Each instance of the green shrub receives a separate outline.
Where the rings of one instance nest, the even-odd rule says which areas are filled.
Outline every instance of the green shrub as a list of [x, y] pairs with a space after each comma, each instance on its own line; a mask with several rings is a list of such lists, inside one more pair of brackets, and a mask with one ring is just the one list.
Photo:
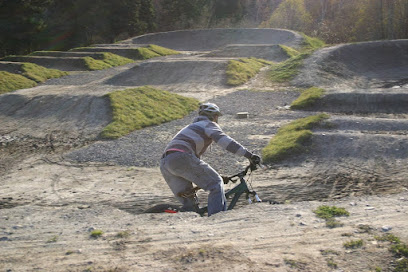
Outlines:
[[110, 98], [113, 115], [113, 120], [103, 131], [101, 135], [104, 138], [117, 138], [127, 134], [137, 129], [166, 122], [186, 116], [190, 112], [197, 109], [199, 102], [195, 99], [185, 97], [165, 91], [160, 90], [147, 86], [137, 88], [115, 91], [106, 95]]
[[318, 100], [322, 97], [325, 92], [325, 90], [320, 88], [315, 87], [311, 87], [311, 88], [305, 90], [301, 92], [300, 96], [294, 101], [292, 102], [291, 107], [293, 109], [303, 109], [308, 107], [312, 105]]
[[265, 163], [273, 162], [277, 162], [282, 160], [293, 154], [298, 154], [306, 150], [304, 144], [311, 138], [312, 134], [310, 129], [318, 125], [323, 120], [327, 119], [329, 116], [325, 114], [320, 114], [296, 120], [280, 128], [277, 133], [270, 141], [266, 147], [262, 151], [262, 156]]
[[242, 58], [238, 60], [233, 60], [229, 61], [226, 72], [227, 76], [227, 84], [235, 86], [240, 85], [246, 82], [253, 77], [259, 72], [261, 68], [273, 63], [268, 61], [254, 58]]
[[360, 240], [355, 240], [349, 241], [344, 243], [343, 246], [347, 249], [352, 249], [359, 248], [363, 246], [363, 240], [359, 239]]
[[52, 78], [58, 78], [67, 75], [69, 73], [54, 69], [49, 69], [42, 66], [37, 65], [33, 63], [23, 63], [21, 67], [22, 72], [24, 72], [21, 74], [30, 79], [40, 83]]
[[103, 235], [103, 231], [101, 230], [95, 229], [97, 230], [93, 230], [90, 235], [92, 238], [98, 238]]
[[343, 208], [339, 208], [335, 206], [331, 206], [323, 205], [321, 206], [320, 206], [313, 212], [315, 213], [317, 217], [324, 219], [328, 219], [339, 216], [349, 216], [349, 212], [347, 211]]
[[20, 89], [29, 88], [36, 86], [37, 84], [36, 82], [25, 77], [21, 75], [11, 73], [4, 71], [0, 71], [0, 94], [6, 93], [12, 91]]

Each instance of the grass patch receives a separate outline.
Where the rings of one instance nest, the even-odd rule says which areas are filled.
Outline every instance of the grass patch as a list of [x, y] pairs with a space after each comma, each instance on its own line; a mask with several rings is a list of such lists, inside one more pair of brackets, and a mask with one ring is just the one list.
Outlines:
[[253, 58], [242, 58], [238, 60], [233, 60], [229, 61], [226, 73], [227, 75], [227, 84], [234, 86], [240, 85], [246, 82], [257, 74], [260, 70], [262, 68], [268, 65], [272, 65], [273, 63], [265, 60]]
[[93, 230], [90, 235], [91, 238], [98, 238], [102, 236], [103, 235], [103, 231], [101, 230]]
[[142, 60], [148, 59], [156, 57], [158, 57], [162, 56], [148, 48], [142, 47], [136, 49], [138, 53], [138, 58]]
[[404, 272], [408, 271], [408, 246], [404, 243], [401, 242], [400, 238], [392, 234], [385, 234], [382, 236], [375, 236], [375, 238], [379, 241], [384, 241], [392, 243], [389, 249], [395, 256], [397, 258], [396, 262], [396, 266], [395, 266], [393, 271], [396, 272]]
[[280, 128], [277, 133], [270, 141], [266, 147], [262, 151], [262, 155], [264, 163], [276, 162], [280, 161], [294, 154], [298, 154], [306, 150], [304, 143], [310, 139], [312, 135], [311, 129], [319, 125], [325, 119], [329, 118], [329, 116], [325, 114], [320, 114], [296, 120]]
[[101, 60], [96, 60], [91, 57], [84, 57], [85, 64], [89, 70], [101, 70], [109, 68], [113, 67], [112, 66], [105, 62]]
[[101, 135], [104, 138], [117, 138], [127, 134], [137, 129], [166, 122], [183, 117], [192, 111], [197, 109], [199, 102], [195, 99], [185, 97], [165, 91], [160, 90], [147, 86], [137, 88], [115, 91], [107, 95], [110, 100], [113, 113], [113, 120], [103, 131]]
[[300, 54], [280, 63], [272, 65], [271, 69], [269, 72], [269, 76], [270, 80], [274, 82], [283, 83], [289, 81], [295, 77], [299, 72], [300, 67], [303, 65], [303, 60], [308, 57], [311, 53], [302, 53]]
[[343, 246], [347, 249], [352, 249], [359, 248], [363, 246], [363, 240], [359, 239], [360, 240], [352, 240], [344, 243]]
[[317, 38], [311, 37], [303, 33], [299, 33], [301, 34], [303, 38], [302, 47], [301, 51], [304, 52], [314, 51], [323, 47], [326, 46], [325, 42]]
[[339, 208], [335, 206], [331, 206], [323, 205], [321, 206], [320, 206], [313, 212], [315, 213], [317, 217], [324, 219], [330, 219], [334, 217], [341, 216], [349, 216], [349, 212], [343, 208]]
[[287, 56], [291, 58], [294, 57], [298, 56], [300, 53], [300, 52], [296, 50], [291, 47], [283, 45], [279, 45], [284, 51], [287, 55]]
[[127, 58], [114, 54], [108, 52], [104, 52], [103, 55], [103, 61], [113, 67], [118, 66], [119, 66], [134, 62], [134, 60]]
[[0, 71], [0, 94], [6, 93], [9, 92], [20, 89], [29, 88], [36, 86], [37, 84], [36, 82], [25, 77], [24, 76], [4, 71]]
[[23, 63], [21, 67], [22, 73], [24, 76], [39, 83], [44, 82], [49, 79], [54, 78], [58, 78], [64, 76], [69, 74], [66, 72], [55, 69], [49, 69], [42, 66], [37, 65], [33, 63]]
[[296, 100], [292, 102], [291, 107], [293, 109], [303, 109], [308, 107], [312, 105], [324, 95], [325, 91], [324, 89], [319, 88], [315, 87], [311, 87], [311, 88], [305, 90], [301, 92], [301, 94]]
[[162, 56], [171, 55], [176, 55], [181, 53], [177, 51], [167, 48], [152, 44], [150, 44], [147, 48], [152, 51]]

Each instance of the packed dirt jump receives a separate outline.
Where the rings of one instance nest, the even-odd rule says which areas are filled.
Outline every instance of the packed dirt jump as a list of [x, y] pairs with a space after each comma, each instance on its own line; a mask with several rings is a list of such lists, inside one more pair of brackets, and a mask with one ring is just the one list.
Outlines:
[[[399, 260], [389, 250], [390, 243], [374, 238], [390, 232], [408, 243], [408, 99], [408, 40], [370, 42], [329, 46], [316, 51], [306, 60], [298, 75], [288, 84], [278, 84], [268, 81], [267, 68], [249, 82], [239, 87], [227, 86], [225, 71], [229, 60], [249, 56], [280, 62], [287, 58], [279, 44], [299, 48], [302, 44], [302, 36], [294, 32], [280, 29], [214, 29], [154, 33], [136, 37], [114, 44], [97, 45], [87, 50], [36, 57], [55, 61], [65, 70], [74, 72], [62, 78], [50, 80], [36, 87], [0, 95], [0, 271], [354, 271], [393, 271]], [[158, 166], [164, 147], [179, 129], [190, 123], [196, 113], [174, 121], [135, 131], [116, 140], [100, 140], [99, 133], [113, 119], [109, 101], [105, 95], [111, 91], [148, 85], [183, 95], [217, 103], [224, 112], [220, 124], [224, 131], [258, 155], [280, 127], [296, 119], [324, 112], [330, 115], [326, 125], [314, 130], [307, 152], [257, 170], [251, 174], [250, 184], [264, 202], [249, 205], [243, 197], [235, 209], [208, 217], [201, 217], [193, 212], [153, 214], [142, 213], [149, 207], [165, 202], [176, 204], [176, 200], [162, 178]], [[77, 62], [80, 55], [106, 52], [127, 55], [132, 48], [154, 44], [181, 51], [180, 55], [161, 57], [94, 72], [84, 71]], [[241, 171], [247, 163], [246, 159], [233, 156], [214, 144], [203, 158], [222, 174], [230, 175]], [[327, 91], [319, 102], [306, 111], [291, 110], [289, 106], [300, 94], [298, 88], [321, 87]], [[344, 207], [351, 215], [341, 218], [337, 227], [331, 228], [313, 212], [321, 205]], [[362, 240], [362, 247], [346, 248], [344, 243]], [[18, 63], [9, 60], [0, 65], [12, 70]], [[249, 112], [249, 118], [237, 118], [237, 112]], [[205, 203], [206, 192], [200, 192], [200, 198]]]

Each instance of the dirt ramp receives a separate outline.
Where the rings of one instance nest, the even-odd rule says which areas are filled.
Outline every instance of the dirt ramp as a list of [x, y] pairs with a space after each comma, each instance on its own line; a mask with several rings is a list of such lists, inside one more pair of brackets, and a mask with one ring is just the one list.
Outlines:
[[166, 32], [149, 34], [136, 37], [122, 42], [122, 43], [135, 44], [154, 44], [169, 48], [176, 50], [187, 51], [209, 51], [221, 48], [229, 44], [281, 44], [296, 47], [300, 44], [302, 37], [298, 34], [292, 31], [276, 29], [205, 29], [201, 30], [189, 30]]
[[168, 88], [194, 92], [195, 90], [218, 87], [225, 85], [226, 81], [226, 77], [225, 73], [227, 65], [227, 60], [203, 60], [199, 61], [195, 60], [173, 60], [171, 61], [154, 61], [142, 63], [106, 81], [105, 84], [121, 86], [137, 86], [150, 85], [159, 86], [168, 90]]
[[90, 69], [87, 66], [83, 57], [63, 57], [41, 56], [11, 56], [3, 59], [6, 61], [15, 62], [27, 62], [32, 63], [52, 69], [56, 69], [64, 71], [86, 71]]
[[229, 57], [234, 58], [249, 57], [253, 57], [272, 61], [279, 62], [283, 61], [289, 58], [287, 54], [280, 45], [249, 45], [236, 44], [232, 45], [228, 45], [224, 48], [219, 50], [215, 50], [203, 56], [206, 57]]
[[26, 134], [41, 138], [46, 134], [55, 131], [59, 131], [62, 133], [80, 135], [93, 137], [99, 133], [103, 127], [110, 123], [111, 115], [110, 103], [107, 97], [102, 96], [82, 95], [47, 95], [27, 96], [19, 94], [7, 94], [0, 96], [0, 102], [2, 125], [0, 129], [0, 134], [15, 133]]
[[408, 79], [408, 40], [394, 40], [390, 41], [385, 41], [367, 42], [355, 44], [346, 44], [322, 49], [317, 51], [309, 58], [305, 62], [304, 67], [299, 75], [295, 78], [294, 83], [298, 85], [321, 86], [345, 86], [365, 88], [376, 87], [383, 85], [388, 85], [391, 83], [396, 85]]

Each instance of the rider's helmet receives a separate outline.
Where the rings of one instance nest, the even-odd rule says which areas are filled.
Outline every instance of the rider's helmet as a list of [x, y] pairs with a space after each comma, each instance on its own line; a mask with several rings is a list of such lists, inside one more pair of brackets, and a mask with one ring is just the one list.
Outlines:
[[215, 116], [220, 116], [222, 115], [219, 108], [216, 104], [207, 102], [205, 103], [200, 104], [199, 111], [199, 115], [203, 115], [209, 117], [212, 121]]

